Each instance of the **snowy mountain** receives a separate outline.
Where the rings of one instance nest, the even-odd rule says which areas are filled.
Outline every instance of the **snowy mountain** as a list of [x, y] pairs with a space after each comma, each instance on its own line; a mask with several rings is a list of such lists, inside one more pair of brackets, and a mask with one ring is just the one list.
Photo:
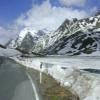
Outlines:
[[53, 55], [57, 54], [58, 55], [78, 55], [83, 53], [86, 54], [90, 54], [96, 51], [100, 51], [100, 15], [98, 14], [96, 14], [96, 15], [92, 17], [79, 20], [75, 18], [76, 19], [70, 20], [66, 19], [62, 25], [53, 33], [52, 34], [49, 41], [48, 46], [48, 48], [46, 48], [45, 53], [46, 54]]
[[45, 29], [36, 31], [32, 28], [26, 27], [28, 28], [23, 29], [20, 33], [17, 39], [13, 41], [12, 41], [11, 45], [18, 50], [19, 50], [25, 53], [36, 53], [44, 55], [76, 55], [87, 54], [91, 54], [97, 51], [100, 51], [100, 15], [98, 12], [97, 14], [89, 18], [79, 19], [81, 20], [79, 20], [75, 18], [71, 20], [66, 19], [62, 25], [54, 32], [50, 32]]
[[32, 29], [34, 28], [26, 27], [28, 28], [24, 28], [20, 33], [17, 38], [17, 39], [12, 41], [9, 46], [10, 48], [14, 48], [24, 53], [30, 53], [35, 52], [33, 53], [38, 53], [43, 50], [45, 46], [46, 47], [45, 45], [47, 45], [45, 44], [49, 42], [47, 41], [49, 36], [48, 33], [50, 32], [45, 29], [41, 30], [37, 30], [39, 31]]

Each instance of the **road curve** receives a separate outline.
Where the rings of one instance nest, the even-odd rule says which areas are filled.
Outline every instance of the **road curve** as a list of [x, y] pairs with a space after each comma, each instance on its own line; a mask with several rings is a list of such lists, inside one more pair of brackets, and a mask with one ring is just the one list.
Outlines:
[[0, 57], [0, 100], [36, 100], [36, 96], [35, 92], [37, 91], [34, 92], [32, 84], [29, 78], [26, 73], [24, 68], [22, 68], [22, 66], [18, 64], [14, 61], [10, 59], [4, 57]]

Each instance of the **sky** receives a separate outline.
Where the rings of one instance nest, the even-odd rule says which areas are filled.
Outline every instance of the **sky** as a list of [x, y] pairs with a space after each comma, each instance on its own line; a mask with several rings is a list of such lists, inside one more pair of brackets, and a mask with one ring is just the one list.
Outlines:
[[47, 29], [51, 31], [52, 30], [56, 30], [62, 23], [66, 18], [70, 19], [75, 18], [81, 19], [82, 18], [87, 17], [91, 15], [98, 9], [99, 9], [100, 5], [100, 0], [0, 0], [0, 40], [2, 40], [6, 38], [10, 38], [15, 36], [15, 35], [19, 33], [20, 30], [26, 27], [31, 27], [37, 30], [46, 28]]

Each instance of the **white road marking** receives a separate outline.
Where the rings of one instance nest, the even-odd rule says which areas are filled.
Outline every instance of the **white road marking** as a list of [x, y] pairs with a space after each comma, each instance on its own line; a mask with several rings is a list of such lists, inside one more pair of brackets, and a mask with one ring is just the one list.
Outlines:
[[35, 85], [30, 75], [26, 72], [27, 75], [32, 85], [34, 93], [35, 93], [36, 100], [40, 100], [40, 99], [37, 92]]

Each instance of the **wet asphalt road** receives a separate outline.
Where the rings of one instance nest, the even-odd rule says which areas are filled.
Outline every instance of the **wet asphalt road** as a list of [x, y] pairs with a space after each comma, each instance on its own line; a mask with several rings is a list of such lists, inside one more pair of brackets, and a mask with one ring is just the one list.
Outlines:
[[0, 58], [0, 100], [36, 100], [35, 98], [34, 91], [32, 87], [32, 85], [26, 73], [24, 68], [22, 68], [22, 66], [18, 64], [14, 61], [13, 60], [1, 57]]

